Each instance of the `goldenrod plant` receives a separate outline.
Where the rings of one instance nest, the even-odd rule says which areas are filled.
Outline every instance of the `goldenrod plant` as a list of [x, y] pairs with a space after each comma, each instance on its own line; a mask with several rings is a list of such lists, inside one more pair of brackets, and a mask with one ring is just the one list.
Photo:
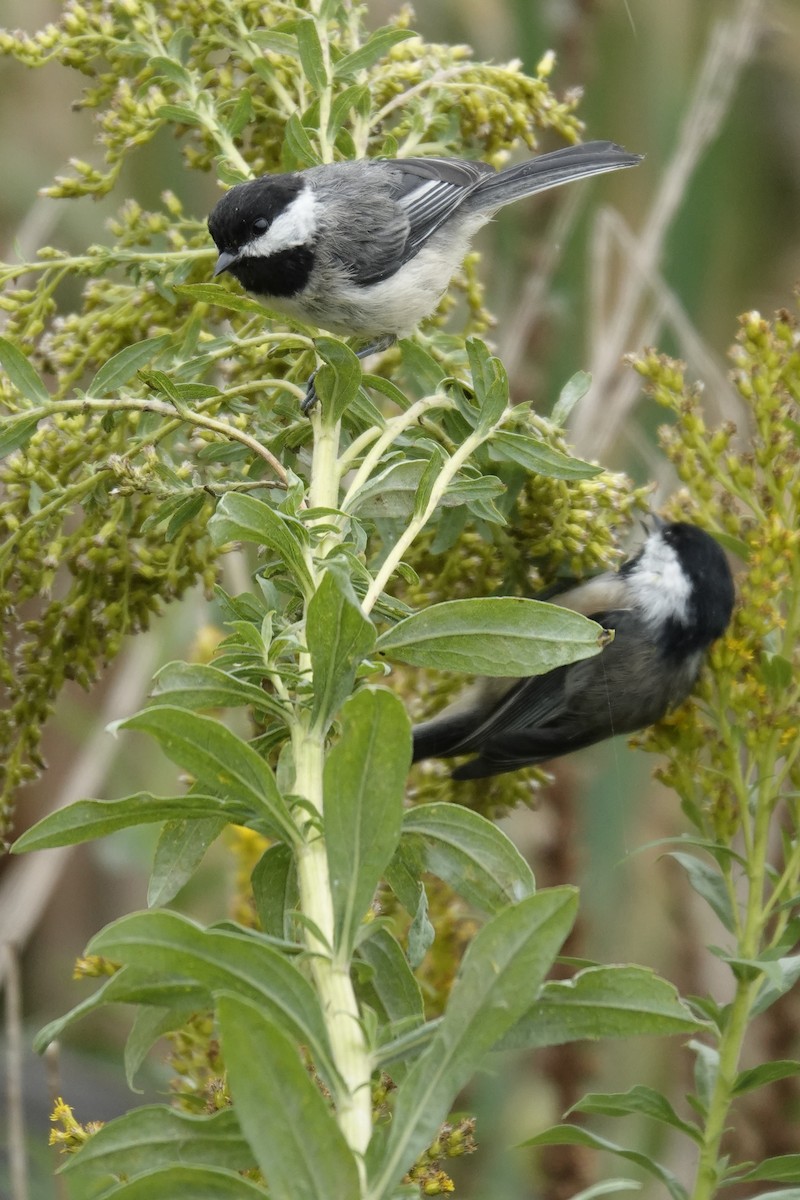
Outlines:
[[[214, 589], [218, 560], [234, 545], [251, 553], [252, 586], [237, 594], [214, 591], [225, 635], [203, 662], [170, 662], [158, 672], [149, 704], [117, 725], [152, 738], [189, 781], [181, 792], [79, 802], [46, 817], [15, 842], [17, 852], [86, 841], [137, 824], [160, 823], [151, 909], [121, 917], [91, 939], [80, 973], [105, 978], [95, 994], [39, 1034], [42, 1049], [75, 1020], [114, 1002], [138, 1005], [125, 1056], [130, 1081], [159, 1037], [171, 1037], [175, 1103], [140, 1107], [96, 1130], [80, 1126], [62, 1100], [56, 1113], [71, 1196], [126, 1200], [205, 1196], [286, 1200], [385, 1200], [453, 1192], [446, 1161], [474, 1149], [471, 1118], [452, 1114], [459, 1092], [494, 1052], [635, 1035], [697, 1037], [698, 1082], [691, 1121], [650, 1088], [584, 1100], [583, 1109], [649, 1114], [698, 1144], [697, 1198], [750, 1169], [727, 1164], [720, 1143], [734, 1095], [776, 1077], [772, 1066], [739, 1071], [748, 1019], [794, 981], [792, 904], [797, 894], [796, 761], [787, 713], [796, 696], [797, 475], [776, 473], [778, 457], [797, 452], [797, 353], [787, 317], [773, 329], [752, 318], [737, 369], [760, 439], [750, 459], [720, 443], [708, 468], [701, 419], [675, 368], [654, 357], [638, 367], [679, 415], [667, 450], [688, 477], [680, 511], [727, 537], [752, 572], [734, 631], [717, 649], [701, 698], [652, 739], [669, 750], [666, 771], [700, 833], [680, 854], [694, 885], [726, 917], [737, 998], [729, 1008], [682, 1000], [673, 985], [642, 966], [583, 964], [569, 980], [547, 979], [578, 911], [573, 886], [537, 891], [529, 865], [489, 817], [432, 791], [405, 805], [411, 741], [400, 671], [464, 671], [479, 638], [484, 672], [517, 677], [600, 652], [599, 628], [582, 617], [526, 598], [560, 574], [610, 566], [645, 495], [624, 478], [570, 455], [563, 425], [587, 380], [569, 380], [547, 419], [509, 401], [505, 369], [481, 338], [489, 323], [473, 258], [452, 294], [465, 302], [457, 329], [447, 308], [368, 376], [344, 342], [276, 322], [234, 286], [208, 282], [215, 258], [202, 218], [167, 193], [158, 213], [124, 202], [112, 227], [113, 243], [70, 256], [54, 249], [0, 269], [6, 320], [0, 342], [3, 618], [20, 651], [2, 666], [12, 702], [3, 717], [7, 831], [13, 795], [36, 768], [40, 727], [66, 678], [89, 686], [126, 636], [197, 580]], [[103, 164], [76, 163], [51, 191], [66, 198], [112, 190], [127, 155], [165, 126], [179, 138], [187, 171], [215, 171], [222, 182], [359, 155], [429, 153], [502, 157], [547, 127], [570, 142], [580, 134], [574, 97], [552, 94], [546, 55], [538, 76], [475, 62], [467, 48], [424, 43], [403, 11], [392, 26], [367, 33], [364, 10], [343, 0], [154, 3], [67, 2], [60, 22], [31, 37], [2, 33], [0, 49], [35, 67], [56, 59], [90, 77], [81, 104], [96, 110]], [[237, 871], [248, 878], [235, 917], [205, 926], [169, 906], [211, 843], [230, 827]], [[689, 1191], [641, 1148], [615, 1147], [682, 1199]], [[318, 404], [308, 420], [298, 412], [308, 376], [317, 365]], [[573, 1125], [538, 1137], [611, 1145]], [[790, 1179], [787, 1163], [751, 1168], [750, 1179]], [[472, 924], [453, 935], [452, 904], [468, 904]], [[436, 964], [426, 1004], [418, 977], [426, 956]], [[520, 783], [502, 782], [497, 810], [519, 798]], [[757, 731], [761, 712], [769, 732], [769, 766]], [[715, 867], [691, 857], [700, 840]]]

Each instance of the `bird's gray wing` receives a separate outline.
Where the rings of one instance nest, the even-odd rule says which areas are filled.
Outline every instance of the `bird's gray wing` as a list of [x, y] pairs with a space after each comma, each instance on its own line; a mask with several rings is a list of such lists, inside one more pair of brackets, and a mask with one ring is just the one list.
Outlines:
[[374, 178], [364, 172], [364, 187], [369, 190], [369, 221], [358, 222], [358, 212], [347, 212], [348, 221], [340, 221], [340, 254], [345, 246], [343, 230], [347, 229], [346, 250], [342, 257], [353, 281], [363, 286], [379, 282], [390, 277], [416, 254], [424, 243], [461, 204], [483, 177], [494, 170], [487, 163], [433, 157], [390, 160], [370, 160], [358, 166], [368, 168]]
[[485, 176], [494, 172], [492, 167], [483, 162], [432, 157], [396, 160], [397, 181], [394, 186], [397, 201], [406, 212], [409, 222], [409, 235], [405, 250], [405, 261], [411, 258], [423, 244], [463, 202]]

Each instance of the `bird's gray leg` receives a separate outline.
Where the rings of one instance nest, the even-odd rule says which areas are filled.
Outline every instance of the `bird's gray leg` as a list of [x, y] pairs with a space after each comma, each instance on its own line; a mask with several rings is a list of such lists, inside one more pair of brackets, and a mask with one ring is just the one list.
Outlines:
[[[373, 354], [382, 352], [396, 343], [398, 337], [390, 334], [382, 337], [356, 352], [356, 358], [362, 360]], [[301, 405], [301, 410], [306, 416], [316, 404], [317, 396], [314, 382], [317, 373], [316, 369], [309, 378], [305, 397]]]

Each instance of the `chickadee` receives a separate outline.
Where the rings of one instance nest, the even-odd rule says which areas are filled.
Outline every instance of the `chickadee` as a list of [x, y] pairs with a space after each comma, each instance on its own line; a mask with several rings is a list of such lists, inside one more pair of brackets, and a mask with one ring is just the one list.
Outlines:
[[582, 613], [615, 633], [614, 639], [597, 656], [526, 679], [480, 679], [466, 694], [433, 719], [415, 727], [413, 761], [477, 752], [476, 756], [452, 772], [453, 779], [485, 778], [543, 762], [619, 734], [630, 733], [655, 723], [689, 695], [697, 679], [706, 650], [726, 629], [734, 606], [734, 585], [724, 552], [709, 534], [687, 523], [658, 523], [636, 556], [625, 562], [617, 573], [608, 572], [555, 597], [549, 602]]
[[557, 150], [496, 173], [487, 163], [446, 158], [369, 159], [328, 164], [289, 174], [268, 175], [234, 186], [216, 203], [207, 223], [220, 254], [213, 275], [228, 271], [246, 288], [278, 312], [339, 334], [370, 339], [359, 358], [386, 348], [435, 310], [473, 237], [500, 207], [527, 195], [585, 177], [636, 165], [641, 158], [610, 142], [599, 141]]

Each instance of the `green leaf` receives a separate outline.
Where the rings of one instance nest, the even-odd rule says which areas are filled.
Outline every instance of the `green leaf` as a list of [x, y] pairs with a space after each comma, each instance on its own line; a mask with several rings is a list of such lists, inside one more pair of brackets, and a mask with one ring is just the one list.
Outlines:
[[646, 968], [635, 966], [602, 966], [586, 968], [568, 981], [547, 981], [533, 1006], [504, 1037], [497, 1049], [508, 1050], [556, 1045], [576, 1040], [618, 1037], [684, 1035], [704, 1028], [681, 1000], [674, 986]]
[[580, 1191], [570, 1198], [573, 1200], [595, 1200], [598, 1196], [615, 1195], [623, 1191], [640, 1191], [643, 1187], [639, 1181], [622, 1178], [612, 1178], [590, 1186]]
[[229, 993], [254, 1002], [295, 1040], [308, 1045], [317, 1068], [331, 1081], [336, 1078], [329, 1051], [327, 1035], [316, 994], [295, 964], [260, 936], [249, 931], [205, 929], [174, 912], [161, 909], [127, 915], [106, 927], [90, 943], [86, 953], [102, 955], [147, 971], [161, 982], [176, 980], [195, 984], [211, 992], [215, 998]]
[[792, 988], [800, 977], [800, 955], [790, 955], [771, 960], [766, 958], [758, 960], [727, 959], [733, 964], [749, 967], [764, 973], [765, 978], [753, 1009], [754, 1013], [762, 1013], [773, 1003]]
[[740, 1181], [747, 1181], [764, 1180], [793, 1183], [800, 1183], [800, 1152], [772, 1157], [764, 1161], [741, 1177]]
[[165, 1034], [181, 1028], [197, 1010], [196, 1002], [193, 996], [187, 996], [177, 1002], [171, 1007], [139, 1006], [125, 1045], [124, 1060], [127, 1085], [131, 1091], [137, 1091], [135, 1084], [136, 1078], [152, 1047]]
[[153, 865], [148, 883], [147, 902], [149, 907], [154, 908], [163, 906], [170, 902], [191, 879], [209, 848], [225, 829], [227, 822], [211, 819], [201, 820], [183, 820], [170, 822], [163, 828], [155, 851]]
[[199, 126], [204, 123], [199, 112], [187, 105], [169, 104], [163, 104], [157, 110], [157, 116], [163, 120], [183, 125], [194, 126]]
[[165, 703], [192, 710], [212, 709], [226, 707], [252, 707], [256, 712], [265, 713], [286, 721], [286, 711], [281, 703], [259, 686], [246, 682], [210, 664], [176, 661], [166, 664], [156, 674], [151, 696], [159, 703]]
[[695, 1055], [694, 1080], [697, 1101], [703, 1114], [707, 1113], [713, 1098], [719, 1071], [719, 1053], [716, 1048], [693, 1039], [688, 1045]]
[[246, 88], [242, 88], [239, 92], [236, 103], [231, 114], [226, 120], [228, 132], [234, 138], [238, 137], [253, 117], [252, 96]]
[[354, 85], [347, 88], [336, 97], [331, 106], [331, 111], [328, 126], [328, 137], [334, 139], [354, 108], [361, 116], [369, 116], [370, 93], [368, 88], [364, 85]]
[[218, 1005], [223, 1052], [237, 1120], [269, 1185], [269, 1195], [276, 1200], [351, 1200], [361, 1192], [355, 1160], [327, 1102], [300, 1057], [299, 1051], [279, 1026], [251, 1004], [231, 996], [223, 996]]
[[530, 1005], [573, 923], [577, 908], [577, 894], [574, 888], [555, 888], [527, 898], [495, 915], [477, 934], [466, 951], [441, 1022], [431, 1042], [397, 1089], [394, 1116], [379, 1162], [372, 1164], [372, 1192], [384, 1197], [434, 1137], [457, 1095], [494, 1045]]
[[221, 284], [209, 283], [173, 285], [173, 289], [176, 294], [187, 298], [197, 303], [208, 303], [232, 311], [257, 314], [262, 317], [269, 316], [268, 310], [260, 303], [232, 290], [228, 287]]
[[636, 1114], [646, 1116], [665, 1124], [687, 1135], [698, 1144], [702, 1144], [702, 1132], [695, 1124], [684, 1121], [678, 1115], [665, 1096], [651, 1087], [640, 1085], [633, 1087], [624, 1093], [589, 1093], [583, 1097], [567, 1111], [567, 1115], [577, 1112], [586, 1113], [596, 1113], [613, 1116]]
[[[426, 889], [423, 884], [417, 880], [417, 902], [415, 907], [407, 909], [412, 916], [412, 922], [408, 934], [408, 954], [411, 967], [415, 969], [420, 965], [435, 939], [435, 930], [428, 916], [429, 908]], [[395, 880], [393, 876], [391, 887], [395, 890]]]
[[97, 1196], [96, 1200], [174, 1200], [178, 1197], [189, 1197], [193, 1200], [263, 1200], [269, 1196], [264, 1188], [243, 1178], [237, 1171], [208, 1167], [172, 1166], [145, 1172], [134, 1179], [115, 1184]]
[[555, 1145], [578, 1145], [594, 1149], [605, 1150], [636, 1164], [663, 1183], [673, 1200], [687, 1200], [687, 1192], [672, 1172], [645, 1154], [625, 1149], [580, 1127], [568, 1125], [557, 1125], [520, 1144], [523, 1147], [531, 1147]]
[[83, 1191], [93, 1182], [103, 1182], [113, 1175], [135, 1177], [155, 1168], [165, 1168], [179, 1162], [183, 1165], [222, 1167], [233, 1171], [242, 1170], [255, 1165], [250, 1149], [238, 1126], [233, 1109], [223, 1110], [212, 1116], [191, 1116], [164, 1105], [146, 1105], [101, 1126], [77, 1153], [66, 1157], [60, 1171], [69, 1178], [73, 1187], [80, 1186]]
[[397, 940], [386, 928], [379, 928], [359, 946], [358, 957], [372, 968], [372, 974], [368, 981], [359, 984], [359, 991], [363, 999], [374, 1008], [388, 1025], [419, 1026], [424, 1023], [424, 1011], [421, 989]]
[[192, 78], [188, 70], [176, 59], [160, 55], [148, 56], [148, 65], [157, 77], [161, 75], [180, 88], [192, 87]]
[[562, 389], [551, 414], [551, 420], [557, 427], [563, 427], [575, 406], [589, 390], [592, 382], [592, 375], [583, 371], [579, 371], [570, 378]]
[[497, 826], [476, 812], [445, 802], [415, 806], [405, 814], [399, 855], [413, 876], [418, 878], [423, 872], [430, 872], [446, 882], [476, 908], [488, 913], [493, 913], [534, 893], [535, 883], [531, 869], [510, 840]]
[[739, 1073], [734, 1088], [734, 1095], [740, 1095], [756, 1089], [773, 1082], [800, 1074], [800, 1062], [793, 1060], [774, 1060]]
[[495, 597], [448, 601], [433, 605], [401, 621], [378, 639], [377, 649], [394, 659], [414, 665], [481, 675], [515, 678], [545, 673], [556, 667], [592, 656], [599, 651], [602, 631], [598, 625], [577, 613], [542, 602], [514, 597]]
[[725, 881], [719, 870], [702, 861], [693, 855], [672, 851], [669, 856], [677, 861], [686, 871], [691, 887], [706, 901], [729, 932], [734, 933], [736, 923]]
[[477, 338], [470, 338], [465, 341], [475, 395], [480, 408], [479, 430], [486, 431], [498, 422], [508, 404], [508, 377], [501, 360], [491, 355], [485, 344]]
[[16, 450], [25, 447], [35, 432], [39, 422], [45, 414], [33, 415], [23, 413], [0, 420], [0, 458], [4, 458]]
[[[374, 476], [356, 492], [347, 505], [347, 510], [368, 519], [409, 518], [418, 506], [418, 499], [421, 495], [421, 483], [432, 459], [404, 459], [392, 463]], [[456, 476], [439, 502], [437, 508], [459, 507], [474, 499], [491, 499], [505, 492], [505, 486], [497, 477], [483, 476], [473, 478], [462, 472]], [[434, 481], [441, 468], [441, 456], [435, 459]]]
[[328, 84], [328, 79], [320, 40], [315, 21], [309, 17], [298, 21], [295, 26], [295, 32], [301, 64], [305, 75], [315, 92], [319, 93], [325, 90]]
[[511, 461], [517, 463], [530, 472], [550, 478], [569, 480], [587, 479], [597, 476], [603, 468], [588, 463], [563, 453], [534, 436], [504, 431], [498, 431], [492, 435], [490, 443], [490, 454], [501, 461]]
[[250, 823], [262, 825], [268, 836], [291, 840], [296, 836], [296, 830], [285, 802], [279, 792], [272, 771], [254, 749], [215, 719], [168, 705], [154, 705], [119, 723], [118, 727], [146, 732], [155, 738], [168, 758], [197, 779], [200, 787], [223, 796], [231, 803], [238, 803], [250, 810]]
[[97, 990], [66, 1013], [45, 1025], [36, 1035], [33, 1041], [34, 1050], [40, 1054], [71, 1025], [91, 1014], [104, 1005], [115, 1003], [153, 1005], [163, 1012], [164, 1008], [191, 1005], [193, 1012], [212, 1006], [210, 992], [191, 979], [178, 975], [155, 977], [146, 966], [138, 968], [123, 965], [114, 975], [106, 979]]
[[338, 421], [347, 407], [356, 397], [362, 381], [361, 363], [352, 349], [341, 341], [333, 338], [323, 336], [315, 338], [315, 348], [325, 364], [320, 367], [315, 378], [315, 386], [324, 410], [333, 420]]
[[321, 164], [321, 159], [319, 153], [311, 141], [308, 133], [303, 125], [299, 115], [295, 111], [289, 118], [284, 127], [284, 142], [282, 156], [282, 165], [290, 168], [295, 166], [301, 169]]
[[800, 1200], [800, 1188], [788, 1188], [772, 1191], [759, 1193], [757, 1200]]
[[167, 334], [151, 338], [125, 347], [108, 359], [95, 375], [87, 389], [87, 396], [101, 398], [118, 390], [136, 376], [140, 369], [150, 362], [172, 342], [172, 336]]
[[292, 575], [303, 594], [309, 597], [313, 591], [313, 584], [304, 553], [308, 535], [302, 523], [254, 497], [228, 492], [220, 501], [214, 514], [209, 521], [209, 532], [215, 545], [220, 546], [235, 540], [249, 541], [268, 547], [277, 555]]
[[5, 338], [0, 336], [0, 364], [12, 385], [21, 397], [35, 403], [47, 403], [52, 399], [44, 383], [28, 359], [17, 346]]
[[324, 826], [337, 933], [336, 948], [345, 960], [351, 958], [357, 934], [385, 868], [395, 851], [400, 835], [406, 779], [411, 757], [410, 722], [402, 702], [388, 690], [364, 688], [346, 702], [342, 711], [342, 733], [330, 752], [324, 767]]
[[289, 847], [281, 842], [267, 849], [254, 869], [251, 880], [256, 910], [262, 930], [267, 934], [278, 937], [288, 937], [288, 926], [292, 911], [298, 905], [298, 889], [294, 857]]
[[149, 823], [179, 820], [210, 818], [238, 824], [246, 823], [253, 811], [238, 799], [191, 793], [182, 796], [166, 797], [155, 796], [150, 793], [139, 793], [114, 801], [82, 800], [51, 813], [23, 833], [13, 846], [12, 852], [17, 853], [75, 844], [106, 836], [119, 830]]
[[313, 668], [314, 696], [312, 719], [317, 727], [325, 730], [353, 688], [356, 670], [365, 657], [371, 652], [375, 643], [375, 632], [371, 622], [364, 616], [352, 590], [347, 595], [333, 571], [327, 571], [308, 606], [306, 635]]
[[393, 46], [409, 38], [418, 36], [413, 30], [385, 27], [376, 31], [363, 46], [340, 59], [334, 67], [334, 77], [350, 77], [361, 70], [367, 69], [389, 52]]

